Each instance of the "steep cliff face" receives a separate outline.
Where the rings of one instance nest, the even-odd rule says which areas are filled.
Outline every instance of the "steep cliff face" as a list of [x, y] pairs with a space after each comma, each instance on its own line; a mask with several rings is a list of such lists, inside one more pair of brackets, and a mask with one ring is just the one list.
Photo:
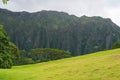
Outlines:
[[38, 48], [36, 47], [45, 48], [56, 48], [61, 49], [72, 52], [72, 55], [79, 55], [97, 51], [101, 50], [110, 49], [113, 42], [114, 42], [119, 39], [120, 39], [120, 28], [109, 19], [107, 19], [99, 17], [86, 17], [88, 16], [77, 17], [73, 15], [69, 15], [69, 14], [63, 12], [49, 11], [42, 11], [34, 13], [22, 12], [13, 12], [6, 10], [0, 9], [0, 24], [4, 25], [6, 27], [4, 27], [7, 33], [11, 38], [11, 41], [18, 45], [20, 49], [24, 49], [29, 50], [32, 48]]

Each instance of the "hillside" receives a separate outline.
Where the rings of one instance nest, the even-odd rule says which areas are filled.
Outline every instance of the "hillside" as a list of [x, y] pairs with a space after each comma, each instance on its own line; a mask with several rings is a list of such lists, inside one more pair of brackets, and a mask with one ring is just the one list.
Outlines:
[[116, 41], [120, 39], [120, 28], [109, 19], [100, 17], [86, 17], [88, 16], [76, 17], [77, 16], [66, 14], [68, 13], [53, 11], [45, 11], [45, 10], [38, 12], [33, 13], [23, 12], [13, 12], [8, 10], [2, 9], [0, 9], [0, 24], [4, 25], [4, 27], [12, 42], [13, 42], [21, 49], [29, 50], [33, 48], [55, 48], [60, 49], [71, 52], [73, 56], [80, 55], [84, 54], [98, 51], [103, 50], [110, 49], [112, 44]]
[[83, 56], [76, 57], [70, 58], [59, 60], [47, 62], [36, 64], [21, 66], [15, 66], [11, 69], [0, 69], [0, 80], [120, 80], [120, 49], [117, 49], [113, 50], [103, 51], [87, 55]]

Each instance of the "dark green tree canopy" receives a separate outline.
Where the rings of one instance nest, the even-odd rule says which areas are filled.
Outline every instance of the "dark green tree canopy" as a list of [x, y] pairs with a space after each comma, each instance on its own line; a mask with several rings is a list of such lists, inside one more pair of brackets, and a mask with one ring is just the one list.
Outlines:
[[4, 31], [2, 26], [0, 24], [0, 68], [11, 68], [13, 63], [12, 64], [11, 51], [9, 45], [10, 47], [9, 42], [9, 41], [7, 37], [6, 38], [6, 34], [5, 31]]
[[55, 49], [47, 48], [35, 48], [37, 49], [32, 49], [30, 53], [29, 54], [34, 61], [36, 62], [40, 62], [52, 60], [60, 59], [70, 57], [70, 54], [72, 53], [62, 50]]
[[0, 24], [0, 68], [11, 68], [13, 64], [13, 62], [15, 62], [18, 58], [19, 56], [18, 51], [19, 51], [17, 47], [15, 46], [17, 45], [15, 45], [8, 40], [10, 39], [8, 39], [6, 34], [4, 30], [3, 29], [3, 28]]

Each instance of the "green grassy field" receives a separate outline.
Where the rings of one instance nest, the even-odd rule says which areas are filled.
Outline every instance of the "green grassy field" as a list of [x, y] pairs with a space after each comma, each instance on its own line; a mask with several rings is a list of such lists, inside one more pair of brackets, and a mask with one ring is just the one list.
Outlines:
[[15, 66], [11, 69], [0, 69], [0, 80], [120, 80], [120, 49], [117, 49], [113, 50], [103, 51], [87, 55], [83, 56], [76, 57], [70, 58], [59, 60], [47, 62], [36, 64], [20, 66]]

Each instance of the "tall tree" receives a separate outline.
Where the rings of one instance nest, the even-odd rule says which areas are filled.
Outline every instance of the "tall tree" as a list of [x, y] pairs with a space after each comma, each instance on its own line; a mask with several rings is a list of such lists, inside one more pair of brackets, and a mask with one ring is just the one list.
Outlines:
[[6, 34], [1, 25], [0, 28], [0, 68], [11, 68], [13, 63], [12, 62], [11, 51], [8, 38], [7, 39]]
[[14, 65], [18, 64], [18, 61], [20, 57], [19, 52], [19, 50], [17, 46], [11, 42], [9, 40], [7, 37], [7, 36], [4, 30], [3, 29], [3, 28], [0, 24], [0, 68], [11, 68], [14, 63]]

